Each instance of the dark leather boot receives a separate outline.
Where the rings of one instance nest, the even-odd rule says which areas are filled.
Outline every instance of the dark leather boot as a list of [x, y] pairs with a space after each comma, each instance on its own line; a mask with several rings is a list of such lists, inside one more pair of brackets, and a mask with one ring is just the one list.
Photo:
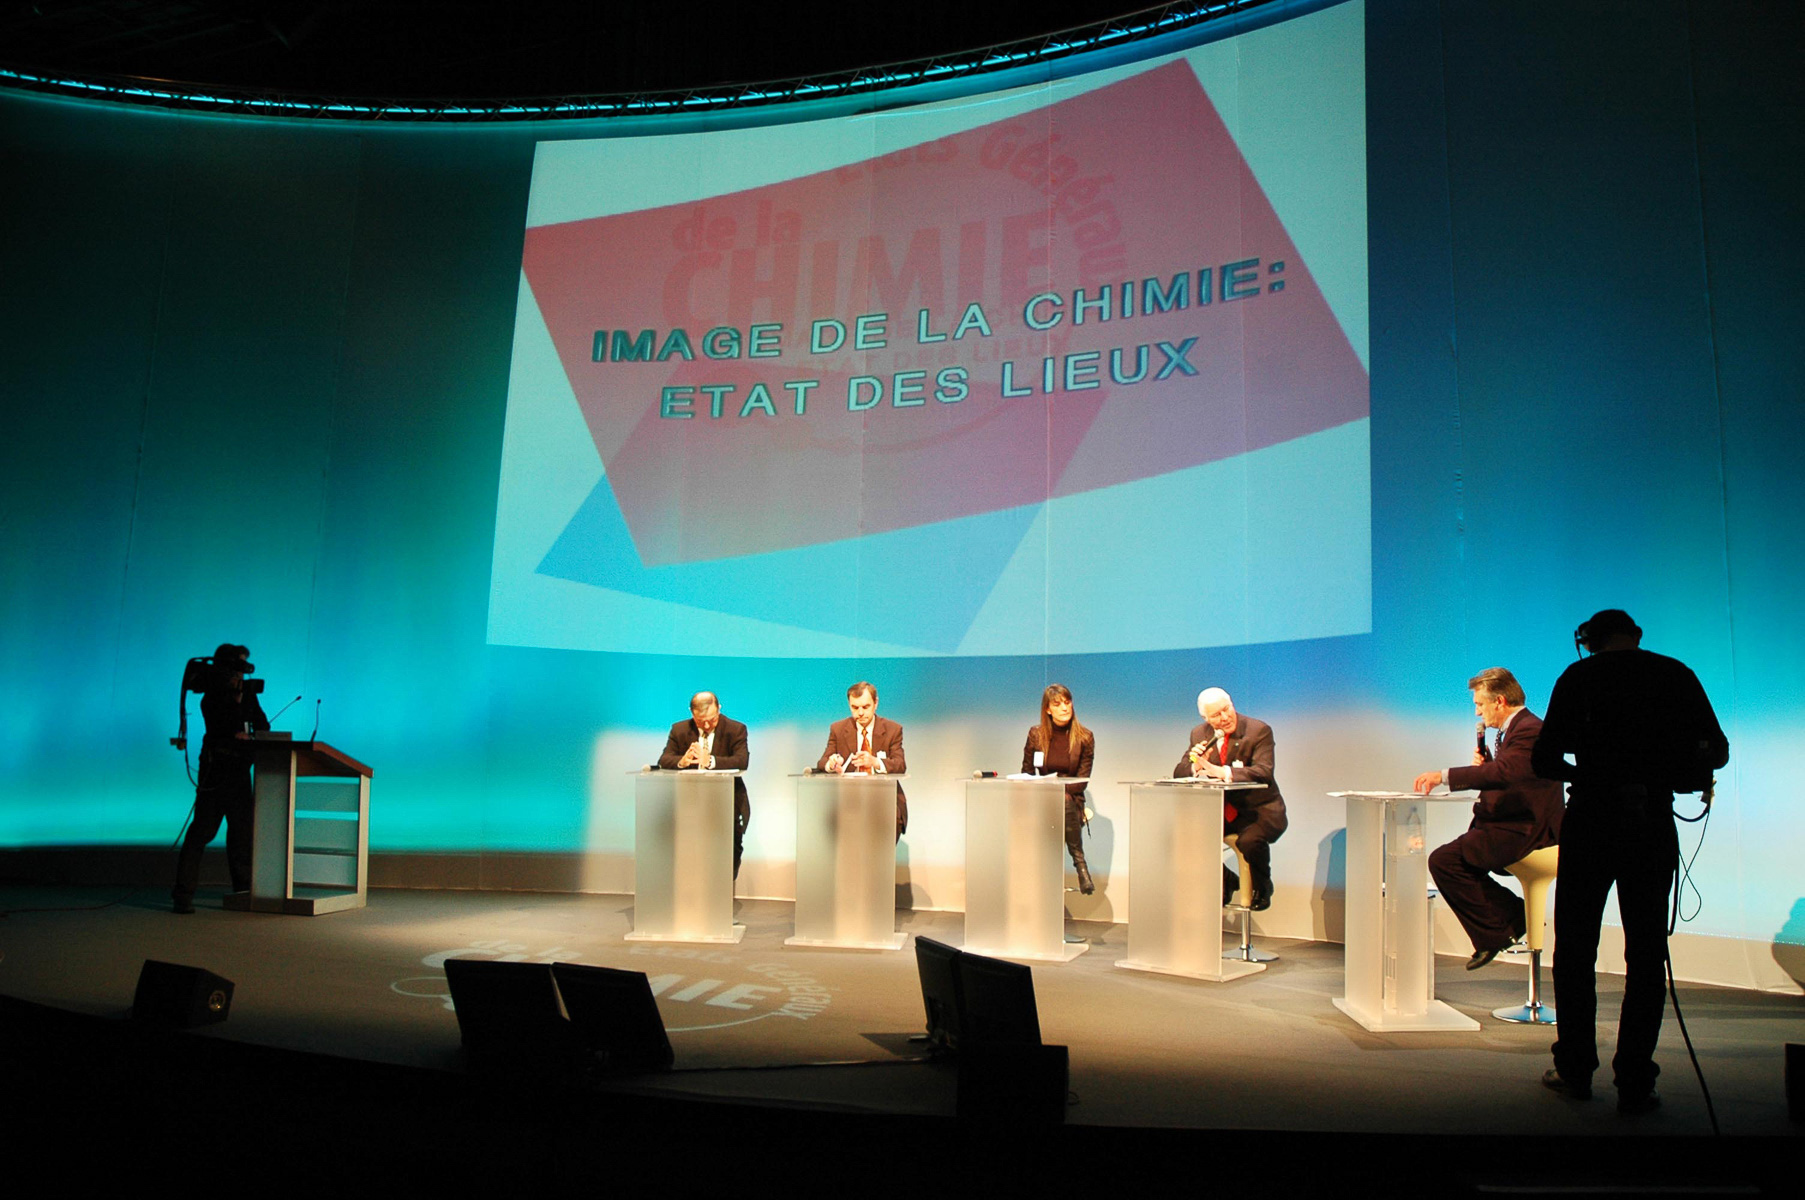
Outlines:
[[1086, 861], [1081, 851], [1073, 854], [1074, 864], [1081, 894], [1086, 895], [1094, 894], [1095, 886], [1087, 867]]

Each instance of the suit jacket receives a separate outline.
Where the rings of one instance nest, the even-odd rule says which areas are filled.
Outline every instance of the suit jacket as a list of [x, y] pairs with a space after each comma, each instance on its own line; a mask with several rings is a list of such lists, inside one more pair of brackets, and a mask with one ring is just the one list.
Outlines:
[[[747, 726], [722, 714], [716, 726], [713, 747], [714, 768], [721, 770], [746, 770], [749, 762]], [[658, 764], [661, 769], [677, 769], [681, 757], [702, 736], [693, 718], [673, 724]], [[736, 803], [749, 803], [743, 776], [735, 776], [734, 783]]]
[[1510, 855], [1505, 866], [1533, 850], [1557, 843], [1564, 809], [1562, 785], [1557, 781], [1536, 777], [1531, 760], [1542, 729], [1542, 720], [1525, 708], [1508, 723], [1493, 759], [1480, 765], [1451, 768], [1445, 780], [1452, 791], [1476, 789], [1481, 793], [1473, 808], [1472, 830], [1488, 829], [1498, 845], [1498, 855]]
[[[1265, 783], [1266, 789], [1233, 794], [1233, 805], [1243, 811], [1283, 802], [1274, 774], [1274, 739], [1270, 725], [1238, 712], [1235, 729], [1228, 737], [1228, 760], [1245, 764], [1231, 769], [1231, 782]], [[1192, 773], [1189, 758], [1189, 746], [1208, 741], [1215, 736], [1215, 729], [1206, 722], [1192, 728], [1186, 751], [1172, 771], [1175, 778], [1190, 777]], [[1214, 747], [1210, 754], [1211, 761], [1221, 761], [1220, 747]]]
[[[871, 753], [883, 755], [887, 774], [897, 775], [907, 772], [903, 746], [903, 728], [899, 723], [875, 715], [871, 729]], [[844, 759], [850, 759], [857, 751], [859, 740], [855, 721], [849, 717], [832, 723], [824, 752], [817, 761], [817, 769], [826, 769], [827, 760], [837, 753]]]

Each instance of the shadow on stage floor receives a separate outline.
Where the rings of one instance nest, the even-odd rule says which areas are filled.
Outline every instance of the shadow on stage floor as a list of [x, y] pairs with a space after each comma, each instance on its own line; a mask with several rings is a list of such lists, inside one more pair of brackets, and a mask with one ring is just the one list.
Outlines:
[[[195, 916], [177, 917], [148, 889], [105, 907], [105, 889], [0, 887], [0, 1013], [0, 1091], [14, 1145], [46, 1153], [72, 1132], [110, 1147], [138, 1144], [137, 1170], [165, 1163], [174, 1175], [236, 1154], [296, 1185], [342, 1161], [398, 1182], [608, 1176], [688, 1191], [721, 1184], [752, 1195], [808, 1187], [830, 1169], [866, 1192], [915, 1191], [945, 1168], [947, 1188], [981, 1181], [1103, 1187], [1162, 1170], [1292, 1188], [1308, 1179], [1367, 1179], [1393, 1194], [1700, 1189], [1796, 1192], [1796, 1134], [1783, 1095], [1783, 1043], [1800, 1040], [1800, 998], [1687, 985], [1680, 995], [1725, 1137], [1713, 1140], [1701, 1093], [1671, 1016], [1661, 1046], [1663, 1108], [1640, 1118], [1619, 1117], [1608, 1085], [1589, 1103], [1572, 1103], [1537, 1086], [1552, 1033], [1492, 1020], [1490, 1010], [1521, 999], [1524, 969], [1500, 964], [1469, 975], [1456, 957], [1438, 960], [1438, 995], [1482, 1024], [1478, 1033], [1369, 1034], [1340, 1014], [1341, 947], [1275, 940], [1261, 943], [1281, 956], [1265, 973], [1221, 985], [1123, 971], [1125, 927], [1073, 924], [1092, 949], [1072, 963], [1033, 968], [1044, 1040], [1070, 1047], [1071, 1093], [1064, 1127], [1003, 1129], [954, 1119], [958, 1076], [947, 1065], [918, 1062], [906, 1038], [924, 1025], [912, 953], [788, 949], [789, 903], [742, 900], [743, 942], [719, 948], [628, 943], [630, 896], [375, 891], [367, 909], [312, 919], [224, 912], [210, 895]], [[466, 1072], [441, 966], [452, 955], [575, 961], [647, 972], [678, 1059], [675, 1072], [582, 1087], [498, 1082]], [[154, 1033], [122, 1021], [145, 958], [199, 965], [236, 983], [230, 1020], [205, 1032]], [[902, 929], [958, 942], [960, 915], [904, 911]], [[1601, 978], [1601, 1011], [1614, 1012], [1620, 979]]]

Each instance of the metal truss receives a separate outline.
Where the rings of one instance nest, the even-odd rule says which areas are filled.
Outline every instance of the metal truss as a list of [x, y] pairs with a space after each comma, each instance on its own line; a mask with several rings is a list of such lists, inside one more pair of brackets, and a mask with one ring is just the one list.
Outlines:
[[58, 95], [180, 110], [249, 116], [402, 122], [503, 122], [657, 116], [727, 111], [838, 97], [852, 97], [927, 84], [945, 83], [1050, 62], [1177, 32], [1282, 2], [1278, 0], [1192, 0], [1165, 4], [1095, 24], [956, 54], [773, 82], [734, 84], [675, 91], [528, 97], [492, 100], [404, 99], [298, 94], [292, 91], [233, 88], [130, 76], [64, 74], [0, 63], [0, 86]]

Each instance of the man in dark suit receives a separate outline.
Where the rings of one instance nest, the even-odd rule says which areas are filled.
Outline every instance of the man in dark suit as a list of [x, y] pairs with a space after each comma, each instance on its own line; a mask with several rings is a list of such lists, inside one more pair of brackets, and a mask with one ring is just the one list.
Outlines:
[[[1525, 707], [1525, 691], [1507, 668], [1489, 668], [1468, 680], [1479, 725], [1479, 741], [1471, 765], [1421, 773], [1414, 781], [1415, 792], [1425, 794], [1443, 783], [1452, 791], [1479, 790], [1469, 831], [1431, 853], [1428, 864], [1439, 891], [1466, 930], [1474, 948], [1467, 970], [1482, 968], [1525, 932], [1527, 916], [1522, 898], [1491, 878], [1531, 852], [1558, 842], [1563, 809], [1563, 791], [1560, 782], [1537, 777], [1531, 765], [1531, 755], [1542, 728], [1542, 721]], [[1484, 729], [1500, 731], [1495, 754], [1484, 747]]]
[[[827, 772], [900, 775], [906, 773], [902, 726], [895, 722], [876, 716], [878, 696], [873, 684], [861, 681], [850, 686], [847, 693], [850, 716], [831, 725], [825, 750], [815, 766]], [[896, 839], [908, 828], [906, 798], [899, 783], [897, 790]]]
[[[1226, 813], [1225, 834], [1238, 834], [1238, 848], [1253, 874], [1252, 908], [1257, 911], [1269, 908], [1274, 887], [1270, 870], [1270, 844], [1278, 839], [1288, 826], [1284, 803], [1274, 776], [1274, 739], [1270, 725], [1237, 712], [1227, 691], [1211, 687], [1199, 694], [1198, 708], [1205, 721], [1191, 730], [1191, 744], [1172, 772], [1175, 777], [1200, 777], [1225, 782], [1252, 782], [1266, 785], [1264, 789], [1237, 793], [1232, 818]], [[1225, 898], [1239, 885], [1237, 876], [1224, 867]]]
[[[717, 698], [709, 691], [695, 693], [690, 702], [691, 719], [673, 724], [658, 764], [661, 769], [746, 770], [749, 760], [746, 725], [721, 715]], [[736, 879], [742, 862], [744, 835], [750, 820], [750, 803], [743, 777], [734, 777], [734, 806], [735, 824], [733, 870]]]

